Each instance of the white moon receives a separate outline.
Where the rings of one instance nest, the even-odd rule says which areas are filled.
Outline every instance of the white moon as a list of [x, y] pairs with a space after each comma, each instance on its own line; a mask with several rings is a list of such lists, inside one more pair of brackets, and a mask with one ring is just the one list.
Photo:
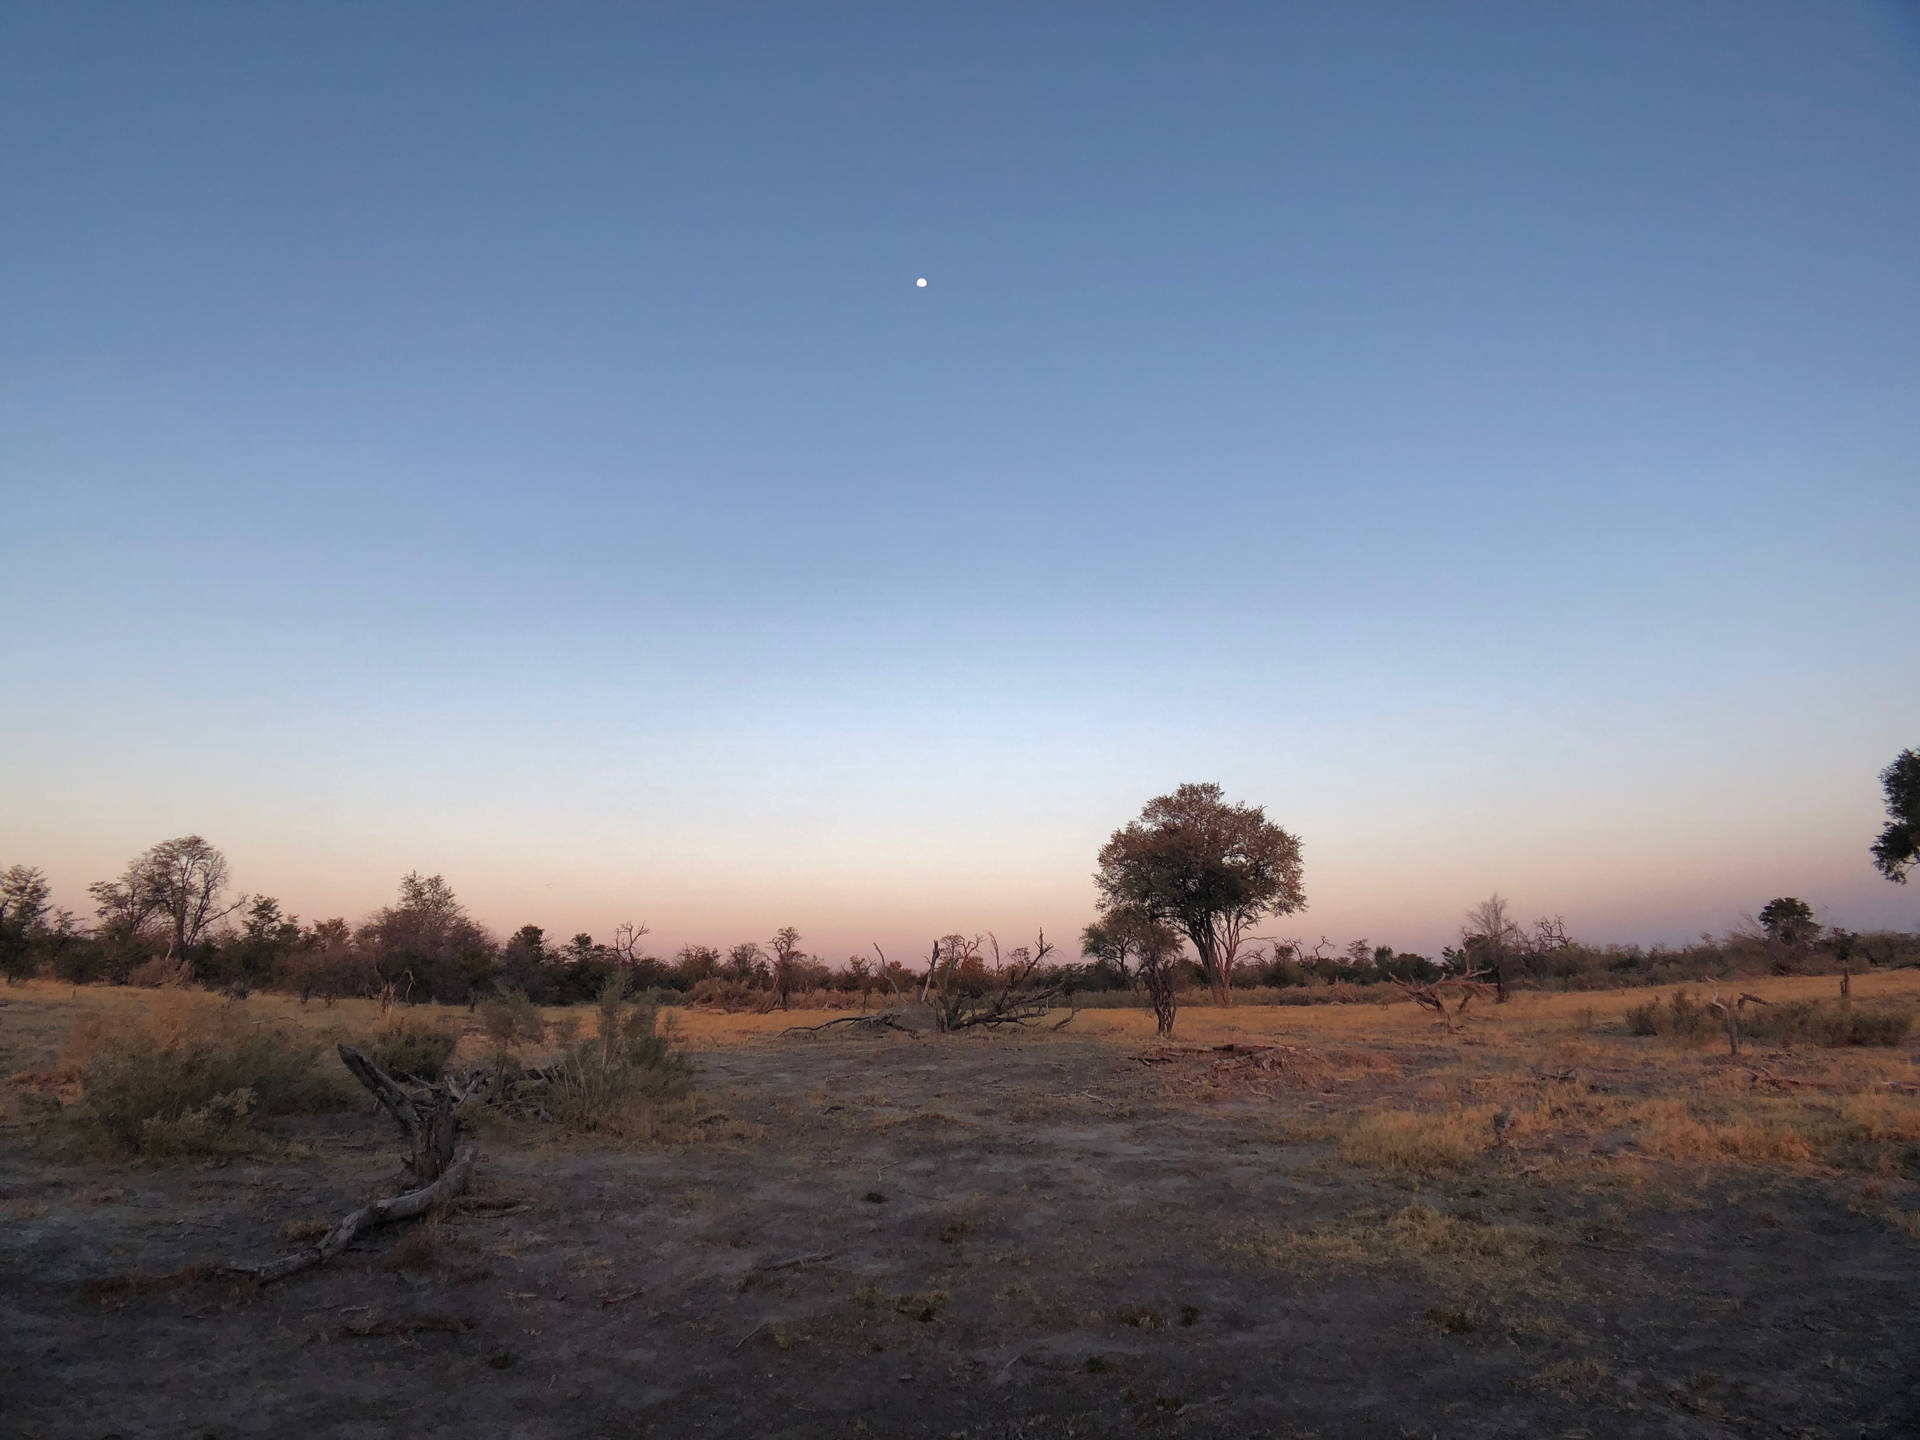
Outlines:
[[917, 288], [925, 288], [928, 284], [926, 277], [921, 277], [916, 279], [915, 283]]

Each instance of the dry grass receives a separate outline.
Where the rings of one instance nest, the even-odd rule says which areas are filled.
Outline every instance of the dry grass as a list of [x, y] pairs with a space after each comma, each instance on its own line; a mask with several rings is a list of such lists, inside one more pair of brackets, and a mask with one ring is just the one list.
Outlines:
[[1553, 1261], [1558, 1246], [1542, 1228], [1486, 1220], [1475, 1212], [1448, 1213], [1422, 1203], [1388, 1213], [1358, 1212], [1331, 1226], [1309, 1229], [1266, 1227], [1232, 1238], [1228, 1248], [1241, 1256], [1308, 1274], [1320, 1273], [1330, 1268], [1411, 1267], [1430, 1280], [1462, 1293], [1545, 1292], [1559, 1288]]
[[1338, 1153], [1345, 1161], [1384, 1172], [1429, 1177], [1468, 1169], [1493, 1140], [1490, 1107], [1456, 1108], [1444, 1112], [1376, 1111], [1359, 1117], [1338, 1141]]

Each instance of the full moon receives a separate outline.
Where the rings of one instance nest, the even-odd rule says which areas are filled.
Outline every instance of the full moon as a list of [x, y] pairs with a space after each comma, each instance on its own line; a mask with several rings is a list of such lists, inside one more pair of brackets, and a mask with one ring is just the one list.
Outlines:
[[916, 287], [925, 288], [928, 284], [926, 277], [920, 277], [915, 280]]

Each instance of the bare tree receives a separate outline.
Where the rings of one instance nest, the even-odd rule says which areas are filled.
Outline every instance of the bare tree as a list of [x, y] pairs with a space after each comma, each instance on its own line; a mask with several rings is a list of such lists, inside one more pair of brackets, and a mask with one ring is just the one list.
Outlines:
[[623, 922], [616, 927], [609, 948], [621, 963], [629, 967], [637, 966], [649, 958], [640, 949], [640, 941], [650, 933], [650, 927], [643, 923]]
[[158, 912], [165, 917], [174, 956], [184, 960], [201, 941], [211, 927], [246, 902], [246, 895], [225, 898], [230, 868], [222, 853], [199, 835], [188, 835], [157, 844], [134, 862]]
[[789, 1010], [791, 992], [793, 988], [798, 964], [803, 957], [800, 947], [800, 935], [795, 927], [787, 926], [777, 931], [768, 944], [772, 967], [774, 991], [780, 1008]]
[[1730, 1054], [1737, 1057], [1740, 1052], [1741, 1037], [1739, 1031], [1738, 1016], [1747, 1004], [1768, 1005], [1768, 1001], [1752, 993], [1742, 992], [1731, 1003], [1723, 998], [1717, 982], [1711, 982], [1713, 994], [1706, 1007], [1719, 1013], [1725, 1025], [1730, 1048]]
[[1490, 973], [1494, 978], [1496, 1003], [1504, 1003], [1510, 998], [1511, 974], [1517, 957], [1525, 943], [1525, 937], [1519, 926], [1510, 918], [1507, 901], [1496, 893], [1466, 912], [1465, 923], [1461, 931], [1463, 948], [1473, 965]]
[[[936, 1029], [948, 1033], [971, 1028], [1032, 1024], [1070, 996], [1069, 976], [1044, 964], [1055, 948], [1041, 931], [1034, 946], [1020, 946], [1002, 956], [996, 937], [949, 935], [936, 942], [929, 960], [921, 997], [933, 1010]], [[983, 941], [992, 947], [991, 963], [984, 957]], [[1069, 1014], [1055, 1029], [1073, 1017]]]

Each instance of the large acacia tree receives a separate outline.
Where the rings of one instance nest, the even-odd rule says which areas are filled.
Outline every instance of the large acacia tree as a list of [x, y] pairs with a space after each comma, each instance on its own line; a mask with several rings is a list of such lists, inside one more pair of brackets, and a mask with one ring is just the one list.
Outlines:
[[1262, 807], [1227, 803], [1219, 784], [1188, 784], [1148, 802], [1138, 819], [1115, 832], [1099, 853], [1095, 878], [1104, 911], [1130, 910], [1179, 929], [1190, 942], [1217, 1004], [1230, 1004], [1232, 975], [1241, 946], [1251, 927], [1265, 916], [1289, 914], [1305, 906], [1300, 839], [1266, 818]]

